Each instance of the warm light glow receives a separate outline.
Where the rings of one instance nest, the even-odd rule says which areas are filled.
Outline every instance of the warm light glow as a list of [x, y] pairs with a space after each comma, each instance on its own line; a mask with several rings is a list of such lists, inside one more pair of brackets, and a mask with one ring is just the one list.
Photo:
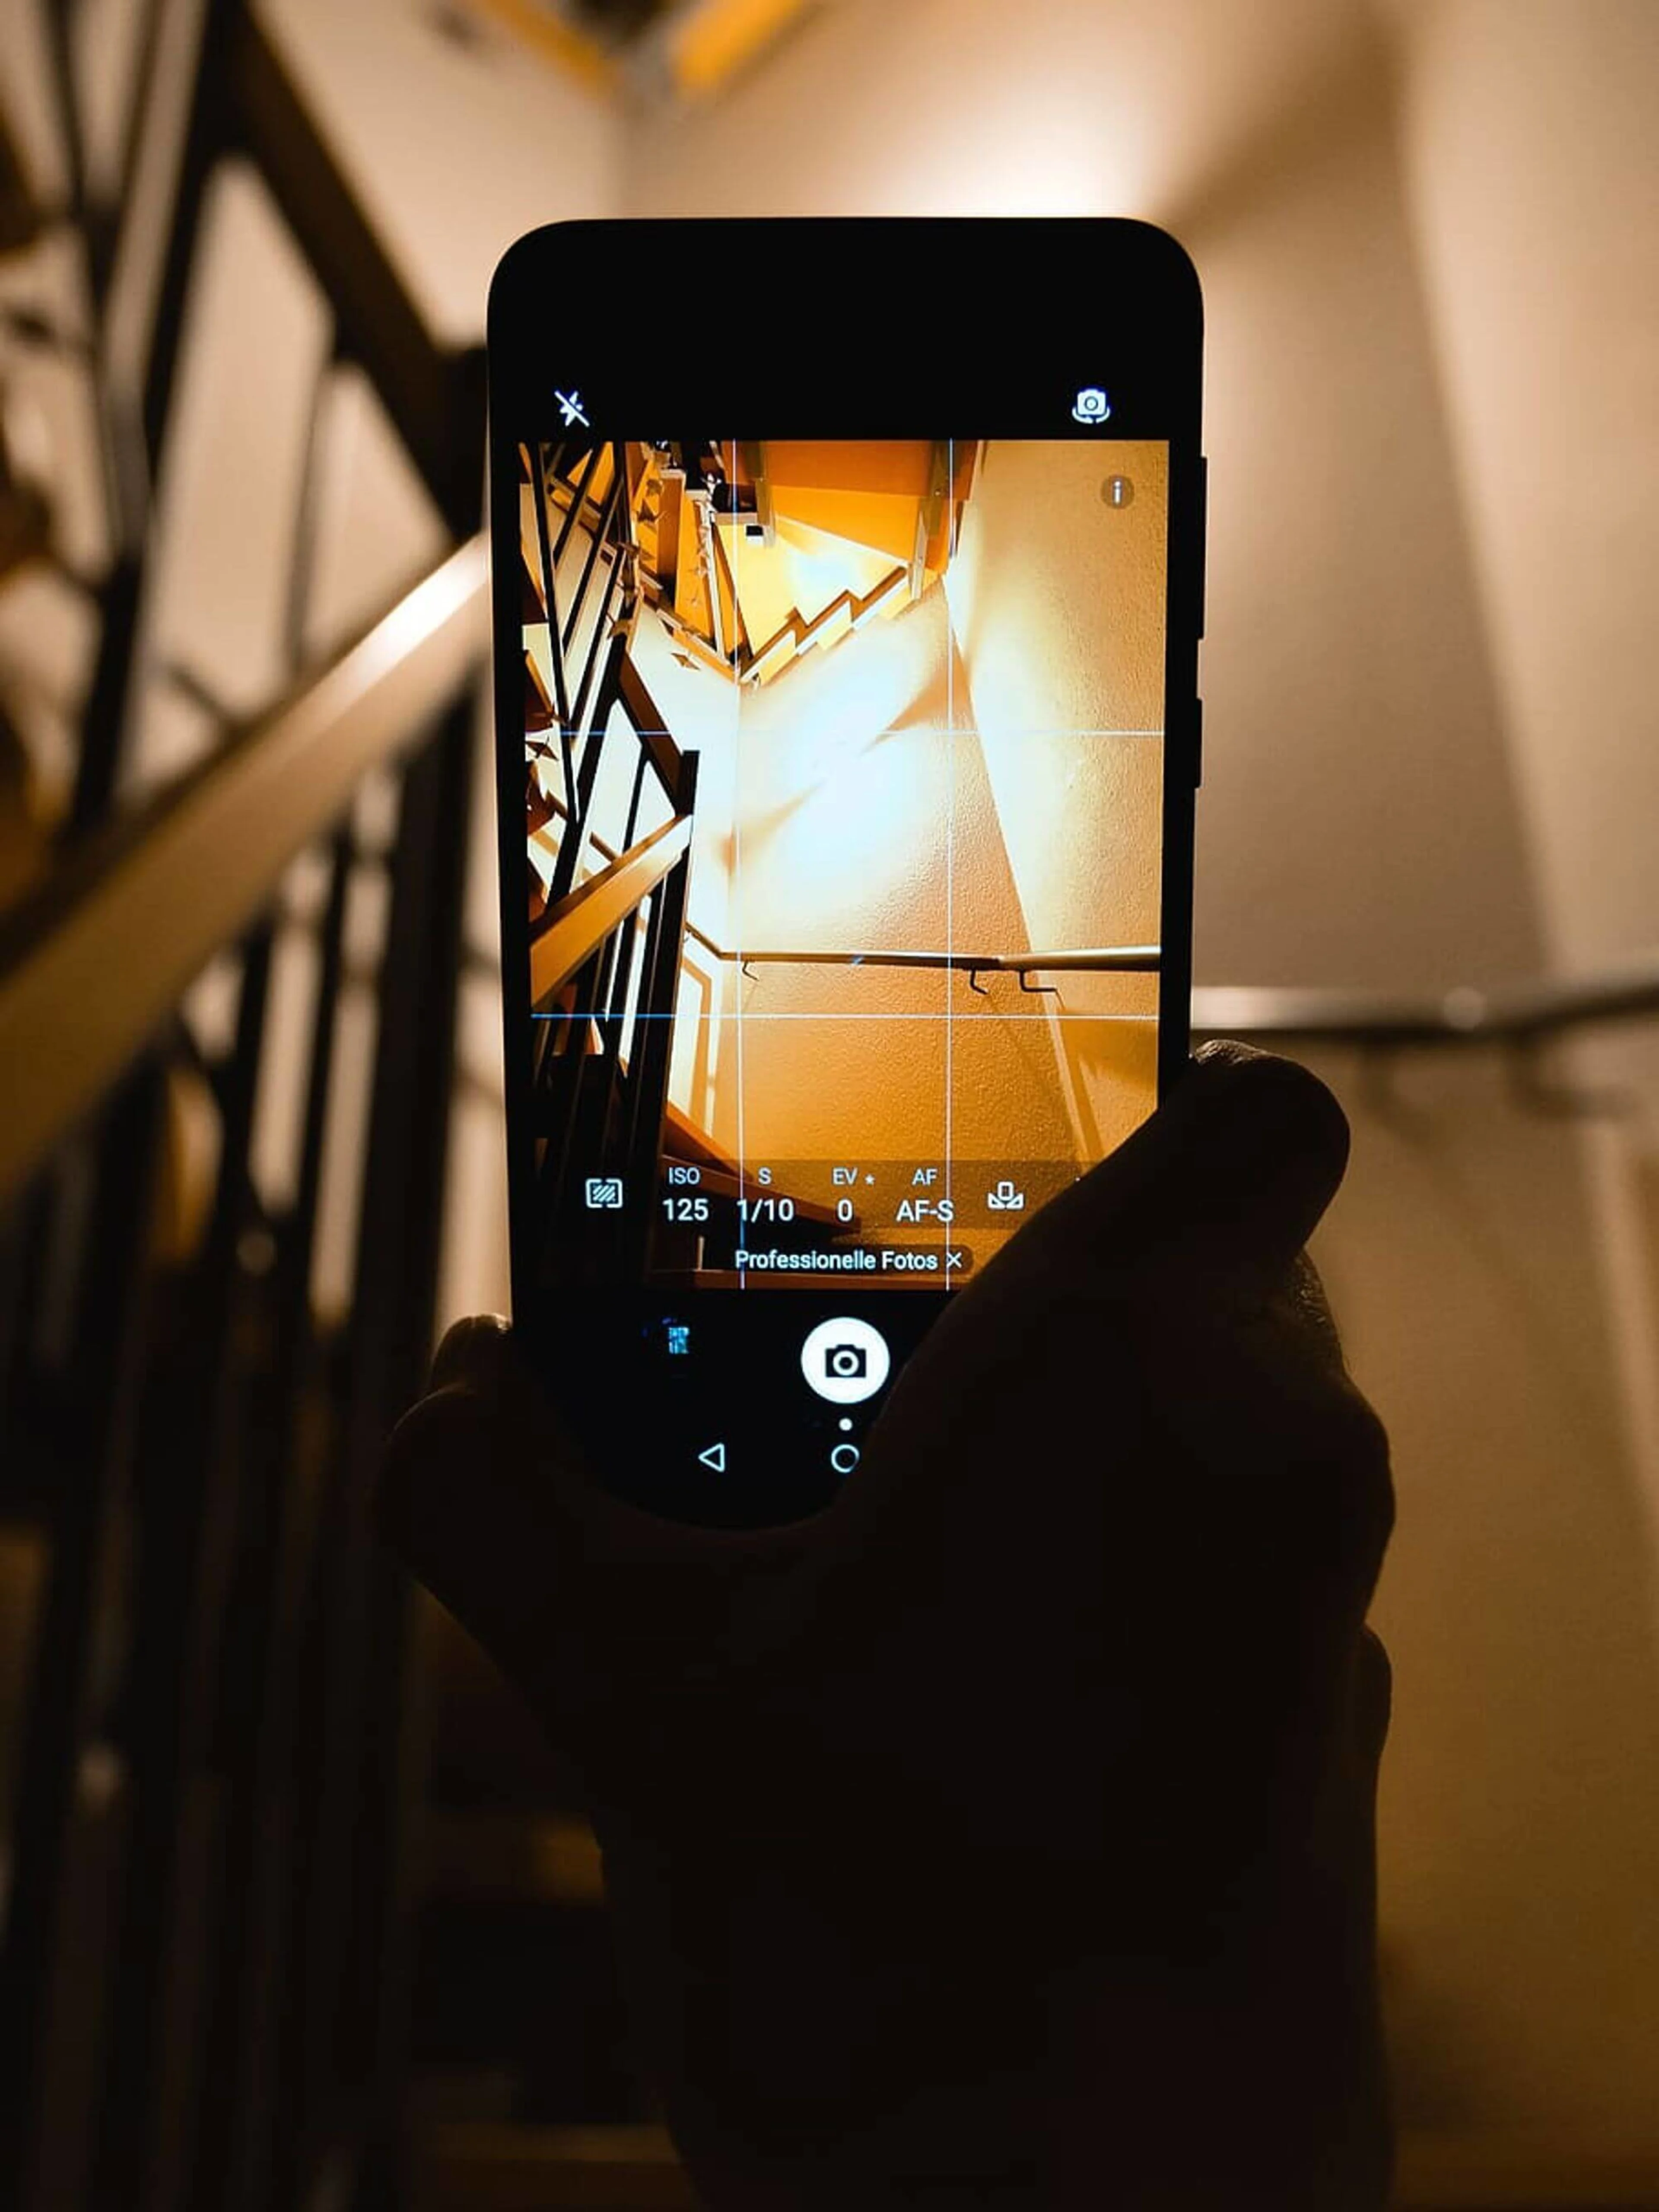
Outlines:
[[676, 25], [670, 41], [671, 66], [675, 89], [683, 94], [695, 96], [712, 91], [757, 54], [801, 10], [802, 0], [703, 0]]

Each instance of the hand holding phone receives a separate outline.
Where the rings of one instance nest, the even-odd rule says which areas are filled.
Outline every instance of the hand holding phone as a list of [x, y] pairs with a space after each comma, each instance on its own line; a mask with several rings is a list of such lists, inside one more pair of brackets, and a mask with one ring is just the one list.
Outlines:
[[1363, 1624], [1391, 1521], [1385, 1440], [1350, 1381], [1301, 1249], [1342, 1176], [1347, 1133], [1335, 1102], [1301, 1070], [1235, 1049], [1205, 1055], [1155, 1118], [1012, 1241], [927, 1336], [872, 1429], [863, 1463], [823, 1515], [766, 1532], [698, 1529], [640, 1513], [602, 1488], [507, 1331], [477, 1323], [445, 1346], [431, 1395], [397, 1432], [383, 1494], [384, 1523], [416, 1571], [494, 1654], [583, 1772], [592, 1802], [644, 2051], [695, 2182], [714, 2212], [886, 2212], [921, 2205], [1166, 2208], [1205, 2205], [1376, 2212], [1387, 2197], [1389, 2142], [1376, 2006], [1371, 1798], [1387, 1718], [1387, 1663]]

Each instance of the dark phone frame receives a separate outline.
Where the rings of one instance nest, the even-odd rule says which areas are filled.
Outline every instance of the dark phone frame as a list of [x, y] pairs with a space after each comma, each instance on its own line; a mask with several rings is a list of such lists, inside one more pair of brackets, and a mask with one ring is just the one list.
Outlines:
[[[518, 532], [518, 441], [556, 429], [555, 390], [580, 387], [595, 435], [635, 437], [709, 426], [747, 437], [1064, 438], [1079, 384], [1103, 383], [1111, 394], [1110, 438], [1165, 440], [1170, 452], [1158, 1095], [1163, 1099], [1189, 1063], [1194, 793], [1201, 772], [1196, 650], [1203, 632], [1206, 473], [1200, 449], [1203, 307], [1195, 270], [1182, 246], [1155, 226], [1127, 219], [775, 218], [566, 222], [530, 232], [507, 251], [490, 285], [488, 325], [492, 597], [511, 1275], [515, 1320], [533, 1330], [538, 1303], [525, 1212], [532, 1182], [529, 937], [524, 890], [522, 667]], [[776, 279], [763, 307], [775, 345], [689, 348], [671, 371], [626, 326], [626, 269], [650, 270], [659, 290], [664, 270], [814, 271], [794, 300]], [[916, 316], [936, 301], [938, 330], [904, 352], [884, 343], [881, 319]], [[895, 1294], [924, 1326], [950, 1294], [919, 1289]], [[1017, 357], [1009, 319], [1023, 314], [1032, 334], [1030, 371]], [[1038, 295], [1045, 271], [1071, 271], [1053, 298]], [[716, 281], [702, 291], [717, 330], [723, 295]], [[805, 1320], [809, 1291], [780, 1290]], [[732, 312], [744, 313], [740, 275], [732, 283]], [[606, 290], [624, 295], [605, 321]]]

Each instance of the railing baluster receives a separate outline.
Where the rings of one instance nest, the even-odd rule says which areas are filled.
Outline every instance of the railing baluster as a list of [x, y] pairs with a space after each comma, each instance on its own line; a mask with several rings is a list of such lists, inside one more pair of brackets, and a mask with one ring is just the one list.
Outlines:
[[315, 1382], [311, 1278], [343, 958], [343, 920], [353, 847], [343, 831], [333, 840], [329, 897], [320, 931], [320, 959], [295, 1205], [278, 1233], [275, 1275], [274, 1353], [246, 1425], [247, 1500], [238, 1609], [246, 1624], [240, 1674], [225, 1682], [223, 1695], [236, 1724], [225, 1731], [229, 1750], [225, 1929], [212, 2012], [191, 2212], [264, 2212], [270, 2203], [279, 2021], [292, 1961], [289, 1944], [295, 1762], [303, 1588], [316, 1526], [299, 1449], [303, 1395]]
[[635, 838], [647, 758], [647, 752], [641, 748], [636, 763], [621, 850], [631, 849]]
[[175, 1990], [188, 1915], [181, 1872], [193, 1825], [185, 1817], [198, 1788], [208, 1747], [235, 1504], [235, 1468], [230, 1445], [238, 1381], [239, 1240], [249, 1220], [248, 1150], [265, 1027], [271, 932], [262, 926], [246, 949], [234, 1052], [221, 1089], [222, 1125], [218, 1181], [204, 1255], [191, 1298], [182, 1358], [160, 1403], [148, 1407], [139, 1440], [137, 1607], [125, 1698], [130, 1802], [117, 1962], [105, 2063], [105, 2090], [88, 2199], [98, 2212], [131, 2212], [179, 2178], [161, 2170], [168, 2135], [161, 2087], [167, 2000]]
[[94, 668], [81, 719], [81, 749], [69, 819], [70, 836], [84, 833], [105, 818], [114, 795], [137, 681], [149, 492], [163, 465], [176, 373], [207, 185], [225, 141], [225, 77], [232, 27], [241, 13], [240, 0], [207, 0], [195, 58], [195, 80], [182, 121], [170, 226], [149, 317], [149, 337], [142, 370], [142, 389], [112, 391], [100, 329], [97, 401], [114, 557], [99, 590], [100, 631]]
[[631, 1067], [637, 1022], [630, 1019], [629, 999], [634, 979], [634, 963], [641, 931], [637, 912], [624, 921], [612, 939], [617, 951], [605, 1024], [608, 1046], [607, 1124], [625, 1109], [624, 1075]]
[[162, 1112], [161, 1071], [147, 1060], [133, 1071], [110, 1103], [97, 1141], [97, 1190], [87, 1230], [69, 1409], [74, 1433], [58, 1459], [47, 1589], [36, 1638], [17, 1780], [0, 1996], [0, 2074], [8, 2092], [0, 2103], [0, 2203], [30, 2206], [45, 2144], [39, 2135], [47, 2068], [64, 2054], [48, 2040], [48, 2010], [62, 1942], [64, 1893], [95, 1643], [104, 1628], [110, 1556], [130, 1478], [137, 1406], [147, 1352], [151, 1273], [149, 1240]]
[[[678, 981], [684, 943], [691, 855], [688, 849], [659, 887], [653, 901], [653, 930], [642, 978], [642, 1035], [631, 1054], [628, 1174], [634, 1190], [653, 1192], [666, 1109]], [[630, 1209], [627, 1232], [629, 1272], [643, 1273], [648, 1254], [654, 1209], [647, 1203]], [[699, 755], [690, 751], [682, 757], [678, 811], [686, 817], [694, 812]]]
[[554, 574], [555, 561], [549, 527], [550, 467], [545, 447], [538, 443], [535, 449], [537, 456], [537, 481], [532, 489], [538, 532], [538, 548], [542, 572], [543, 594], [550, 640], [550, 653], [555, 687], [555, 706], [564, 756], [567, 801], [570, 793], [569, 723], [571, 719], [562, 647], [558, 632]]
[[627, 649], [625, 639], [613, 638], [593, 718], [586, 729], [574, 789], [569, 793], [569, 807], [564, 835], [560, 842], [550, 890], [550, 907], [574, 888], [581, 851], [586, 840], [593, 795], [616, 694], [615, 672]]
[[[370, 1501], [384, 1440], [398, 1415], [418, 1392], [430, 1357], [448, 1123], [475, 705], [469, 696], [444, 715], [436, 741], [412, 763], [404, 781], [383, 975], [352, 1313], [342, 1370], [347, 1385], [319, 1542], [317, 1694], [308, 1715], [319, 1736], [298, 1908], [304, 1952], [286, 2025], [283, 2094], [276, 2124], [279, 2204], [310, 2202], [324, 2154], [339, 2148], [338, 2114], [354, 2113], [349, 2148], [366, 2202], [398, 2202], [400, 2009], [406, 1997], [407, 1828], [414, 1808], [403, 1802], [406, 1581], [374, 1539]], [[416, 1192], [433, 1193], [434, 1204], [410, 1205]]]
[[[589, 489], [605, 449], [603, 442], [596, 442], [591, 449], [579, 486], [575, 487], [553, 551], [553, 562], [555, 569], [562, 558], [570, 535], [587, 500]], [[550, 573], [549, 581], [550, 605], [553, 589]]]
[[[609, 653], [605, 664], [605, 678], [602, 680], [590, 724], [589, 703], [600, 660], [601, 649], [606, 646], [611, 622], [611, 602], [620, 581], [620, 564], [614, 564], [607, 572], [599, 615], [592, 628], [572, 713], [573, 726], [580, 731], [602, 723], [614, 691], [610, 683], [611, 668]], [[608, 638], [611, 649], [629, 641], [618, 635]]]
[[591, 580], [602, 551], [609, 544], [623, 487], [623, 479], [613, 471], [613, 481], [609, 489], [597, 526], [591, 535], [589, 545], [575, 592], [572, 598], [570, 612], [562, 629], [562, 643], [568, 649], [586, 604]]
[[575, 1134], [591, 1055], [586, 1049], [586, 1036], [593, 1004], [592, 991], [598, 968], [597, 956], [575, 974], [570, 983], [574, 1012], [562, 1018], [562, 1049], [547, 1062], [548, 1083], [544, 1114], [538, 1118], [538, 1129], [545, 1140], [537, 1188], [537, 1249], [545, 1256], [562, 1245], [564, 1220], [574, 1202], [569, 1186], [570, 1170], [578, 1153]]
[[647, 1262], [653, 1222], [653, 1205], [665, 1111], [673, 1025], [690, 867], [690, 854], [681, 860], [659, 888], [654, 940], [643, 975], [642, 1000], [630, 1064], [630, 1106], [627, 1170], [631, 1188], [645, 1200], [631, 1210], [627, 1233], [626, 1267], [630, 1275], [643, 1276]]

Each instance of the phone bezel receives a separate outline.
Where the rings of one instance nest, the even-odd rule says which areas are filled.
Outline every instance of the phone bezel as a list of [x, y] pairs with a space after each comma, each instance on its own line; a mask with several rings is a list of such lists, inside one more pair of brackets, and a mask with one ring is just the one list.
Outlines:
[[[491, 284], [488, 325], [492, 596], [510, 1259], [514, 1318], [533, 1329], [558, 1319], [539, 1312], [526, 1210], [532, 1183], [529, 932], [524, 893], [522, 675], [518, 531], [518, 442], [553, 430], [554, 391], [580, 386], [599, 435], [678, 434], [679, 427], [726, 424], [744, 437], [1066, 437], [1068, 404], [1080, 384], [1104, 384], [1112, 397], [1110, 437], [1166, 440], [1170, 453], [1158, 1069], [1161, 1099], [1189, 1063], [1194, 799], [1200, 764], [1196, 653], [1202, 631], [1206, 483], [1201, 450], [1202, 307], [1196, 271], [1178, 242], [1152, 225], [1119, 218], [776, 218], [564, 222], [528, 233], [506, 252]], [[650, 293], [666, 316], [667, 271], [730, 270], [732, 313], [764, 320], [778, 347], [683, 346], [667, 404], [661, 352], [639, 337], [639, 286], [627, 283], [629, 269], [658, 272]], [[908, 347], [886, 337], [891, 322], [914, 319], [933, 305], [935, 331]], [[694, 1297], [788, 1300], [805, 1319], [806, 1290], [695, 1292]], [[922, 1325], [951, 1292], [890, 1291]], [[1019, 314], [1041, 356], [1027, 374], [1008, 326]], [[712, 283], [688, 304], [718, 322], [722, 293]], [[574, 338], [560, 301], [586, 303]], [[812, 271], [811, 288], [790, 289], [792, 267]]]

